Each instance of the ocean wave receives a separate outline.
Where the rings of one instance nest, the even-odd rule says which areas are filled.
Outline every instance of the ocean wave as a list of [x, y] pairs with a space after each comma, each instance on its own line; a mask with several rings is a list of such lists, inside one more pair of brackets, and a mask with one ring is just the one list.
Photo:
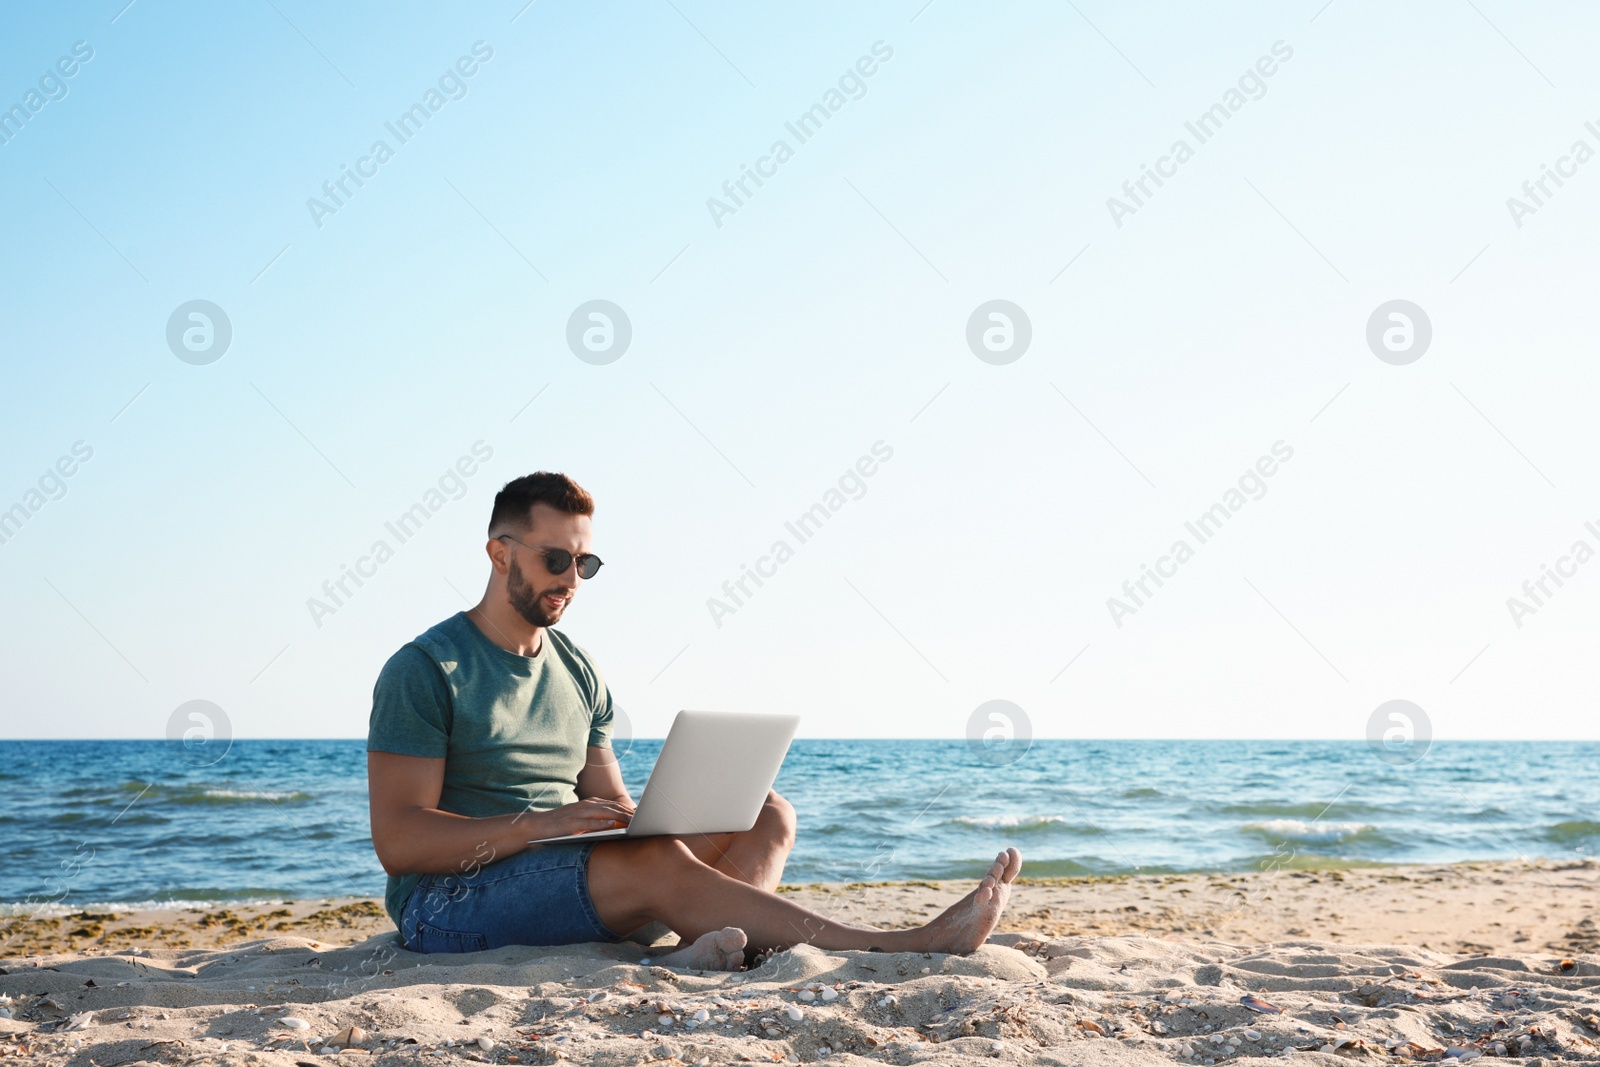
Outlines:
[[909, 806], [909, 801], [892, 796], [870, 797], [839, 801], [839, 807], [847, 810], [869, 812], [875, 812]]
[[196, 799], [190, 802], [201, 803], [247, 803], [261, 801], [267, 801], [283, 803], [298, 803], [314, 799], [311, 793], [295, 790], [241, 790], [221, 788], [209, 788], [201, 791]]
[[1371, 840], [1381, 837], [1375, 825], [1358, 822], [1311, 822], [1290, 818], [1281, 818], [1243, 824], [1241, 831], [1273, 840], [1297, 842], [1307, 844], [1340, 844], [1358, 840]]
[[1263, 801], [1236, 803], [1223, 806], [1216, 810], [1225, 815], [1257, 816], [1272, 819], [1298, 819], [1307, 818], [1315, 820], [1328, 815], [1347, 816], [1376, 813], [1384, 809], [1351, 802], [1330, 804], [1324, 801], [1300, 802]]
[[312, 793], [296, 790], [249, 789], [197, 784], [192, 785], [152, 786], [141, 800], [141, 804], [149, 802], [199, 806], [268, 803], [304, 803], [315, 799]]
[[1572, 845], [1596, 838], [1600, 838], [1600, 823], [1586, 820], [1570, 820], [1554, 824], [1546, 828], [1542, 836], [1547, 840], [1561, 844]]
[[113, 807], [106, 806], [98, 809], [70, 811], [51, 816], [45, 821], [51, 824], [72, 824], [81, 822], [96, 828], [113, 824], [124, 827], [146, 825], [161, 825], [171, 821], [165, 816], [151, 812], [132, 814], [124, 813], [119, 816]]
[[130, 813], [122, 813], [118, 816], [106, 811], [115, 825], [123, 827], [146, 825], [164, 825], [171, 821], [168, 816], [154, 812]]
[[200, 783], [169, 785], [129, 779], [113, 787], [82, 786], [64, 791], [62, 795], [69, 798], [144, 807], [152, 804], [211, 805], [261, 803], [303, 803], [317, 798], [311, 793], [299, 790], [252, 789]]
[[951, 825], [980, 830], [1004, 830], [1016, 832], [1024, 832], [1060, 829], [1082, 834], [1100, 832], [1099, 828], [1091, 825], [1072, 824], [1063, 816], [1038, 814], [1033, 815], [983, 816], [958, 816], [946, 821], [945, 825]]

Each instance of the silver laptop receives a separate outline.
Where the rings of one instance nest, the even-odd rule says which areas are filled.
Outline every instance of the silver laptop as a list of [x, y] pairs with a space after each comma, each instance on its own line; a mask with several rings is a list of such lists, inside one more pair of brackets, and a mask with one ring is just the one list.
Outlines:
[[534, 845], [566, 841], [668, 835], [690, 835], [747, 831], [753, 827], [787, 753], [800, 719], [797, 715], [696, 711], [678, 712], [628, 826], [531, 841]]

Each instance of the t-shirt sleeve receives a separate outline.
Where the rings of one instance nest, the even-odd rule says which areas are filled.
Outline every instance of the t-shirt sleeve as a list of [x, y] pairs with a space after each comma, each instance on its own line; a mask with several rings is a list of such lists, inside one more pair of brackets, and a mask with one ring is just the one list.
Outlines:
[[408, 644], [391, 656], [382, 669], [374, 688], [367, 750], [428, 758], [443, 758], [447, 756], [451, 712], [449, 691], [434, 660], [420, 647]]
[[591, 709], [591, 724], [587, 743], [591, 747], [599, 747], [610, 748], [615, 714], [615, 709], [610, 691], [599, 669], [592, 666], [595, 682], [594, 696]]

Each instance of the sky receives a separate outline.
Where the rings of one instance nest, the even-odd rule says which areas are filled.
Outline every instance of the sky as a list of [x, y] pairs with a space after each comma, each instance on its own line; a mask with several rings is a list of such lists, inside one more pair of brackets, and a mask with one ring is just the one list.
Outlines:
[[1038, 737], [1363, 738], [1386, 701], [1409, 700], [1437, 739], [1595, 739], [1600, 529], [1592, 428], [1600, 381], [1593, 348], [1600, 83], [1590, 52], [1600, 15], [1591, 5], [1325, 0], [1285, 4], [782, 4], [475, 2], [464, 5], [110, 2], [7, 6], [0, 18], [0, 308], [0, 595], [7, 676], [0, 735], [19, 738], [161, 738], [190, 700], [221, 708], [216, 730], [238, 737], [363, 737], [374, 679], [389, 654], [482, 594], [485, 523], [500, 484], [535, 469], [566, 471], [594, 494], [599, 577], [581, 587], [560, 628], [596, 658], [634, 735], [660, 737], [681, 707], [801, 713], [801, 737], [971, 737], [1003, 700], [1014, 732]]

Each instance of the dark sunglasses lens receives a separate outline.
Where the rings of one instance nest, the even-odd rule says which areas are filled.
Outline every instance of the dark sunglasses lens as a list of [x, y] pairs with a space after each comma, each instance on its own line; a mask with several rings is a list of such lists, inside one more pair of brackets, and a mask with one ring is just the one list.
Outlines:
[[602, 561], [599, 557], [591, 554], [578, 557], [579, 565], [579, 573], [582, 578], [589, 579], [594, 577], [602, 565]]
[[548, 571], [553, 575], [560, 575], [565, 573], [571, 565], [573, 560], [573, 555], [565, 550], [555, 549], [546, 552], [544, 558]]

